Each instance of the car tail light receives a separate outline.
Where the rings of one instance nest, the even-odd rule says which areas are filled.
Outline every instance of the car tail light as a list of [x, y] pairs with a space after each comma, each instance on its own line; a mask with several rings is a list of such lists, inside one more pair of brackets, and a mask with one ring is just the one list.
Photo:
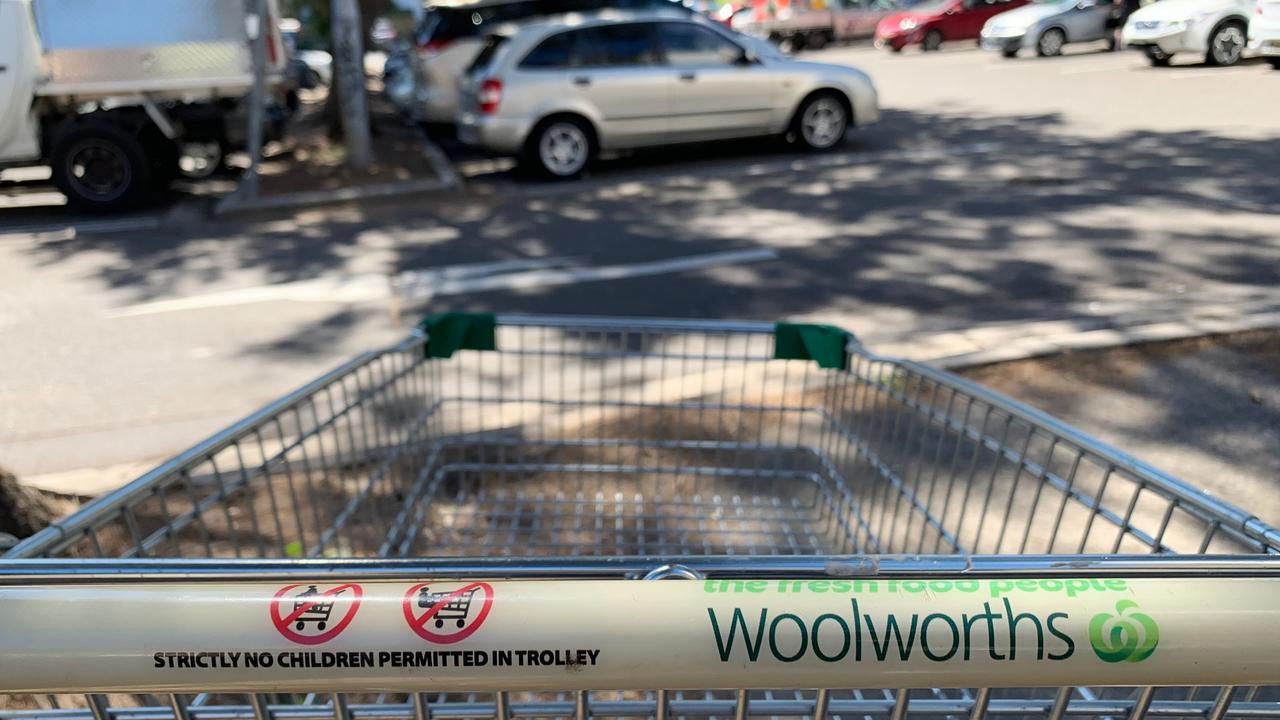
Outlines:
[[502, 92], [503, 86], [501, 80], [494, 78], [487, 78], [482, 81], [477, 98], [480, 112], [486, 115], [491, 115], [497, 112], [502, 96]]
[[441, 53], [452, 44], [452, 40], [440, 39], [428, 41], [424, 44], [419, 46], [419, 51], [420, 55], [429, 57]]

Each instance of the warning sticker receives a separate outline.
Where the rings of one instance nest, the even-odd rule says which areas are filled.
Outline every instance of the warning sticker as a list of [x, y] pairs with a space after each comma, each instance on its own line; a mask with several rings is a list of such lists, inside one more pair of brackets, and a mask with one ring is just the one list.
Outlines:
[[405, 619], [414, 632], [429, 642], [444, 644], [456, 643], [470, 636], [479, 629], [489, 614], [494, 600], [493, 586], [483, 582], [475, 582], [458, 587], [447, 583], [424, 583], [411, 587], [403, 598], [403, 611]]
[[330, 587], [296, 584], [285, 586], [276, 592], [271, 602], [269, 611], [272, 622], [281, 635], [292, 642], [305, 645], [318, 645], [337, 637], [353, 620], [359, 608], [363, 592], [360, 585], [349, 583]]

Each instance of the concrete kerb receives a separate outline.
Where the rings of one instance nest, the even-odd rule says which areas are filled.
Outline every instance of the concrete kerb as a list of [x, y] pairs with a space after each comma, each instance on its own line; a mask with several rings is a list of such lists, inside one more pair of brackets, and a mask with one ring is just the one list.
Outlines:
[[1108, 349], [1157, 342], [1163, 342], [1257, 330], [1280, 328], [1280, 312], [1266, 312], [1230, 319], [1180, 319], [1164, 322], [1115, 327], [1106, 327], [1067, 333], [1027, 334], [1025, 325], [1021, 334], [1012, 333], [1002, 341], [973, 350], [954, 353], [918, 353], [913, 356], [939, 368], [954, 370], [1041, 357], [1072, 351]]

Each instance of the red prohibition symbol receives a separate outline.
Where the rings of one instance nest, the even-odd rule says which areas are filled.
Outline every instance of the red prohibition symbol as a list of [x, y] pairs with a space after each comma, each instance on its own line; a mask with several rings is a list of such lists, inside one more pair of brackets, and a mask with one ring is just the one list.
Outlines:
[[269, 610], [272, 623], [281, 635], [292, 642], [305, 645], [318, 645], [337, 637], [353, 620], [359, 608], [363, 592], [361, 586], [353, 583], [348, 583], [325, 588], [319, 585], [292, 584], [281, 588], [273, 597]]
[[450, 644], [458, 642], [470, 636], [479, 629], [489, 614], [494, 600], [494, 588], [486, 582], [476, 582], [457, 587], [449, 583], [443, 588], [436, 582], [418, 584], [410, 588], [403, 598], [403, 611], [406, 622], [415, 633], [427, 641], [440, 644]]

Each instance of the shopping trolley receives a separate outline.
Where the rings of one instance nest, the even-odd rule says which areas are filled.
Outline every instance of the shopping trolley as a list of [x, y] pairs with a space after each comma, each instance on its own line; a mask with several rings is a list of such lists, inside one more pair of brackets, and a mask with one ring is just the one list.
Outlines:
[[[0, 564], [0, 600], [20, 616], [34, 600], [59, 602], [125, 579], [135, 594], [154, 587], [237, 588], [244, 583], [412, 583], [443, 592], [484, 585], [486, 609], [503, 582], [522, 581], [531, 619], [541, 612], [540, 597], [570, 601], [586, 582], [632, 581], [633, 594], [661, 610], [693, 592], [792, 589], [859, 594], [870, 588], [918, 588], [940, 603], [945, 591], [990, 588], [986, 620], [1010, 593], [1051, 588], [1110, 589], [1152, 581], [1187, 589], [1222, 587], [1227, 604], [1270, 603], [1267, 583], [1279, 577], [1280, 533], [1261, 520], [1033, 409], [927, 365], [877, 356], [837, 327], [778, 323], [450, 314], [430, 318], [406, 341], [347, 362], [16, 546]], [[130, 694], [103, 694], [106, 683], [93, 683], [79, 699], [64, 694], [94, 652], [55, 634], [68, 659], [63, 684], [40, 685], [0, 706], [0, 720], [309, 720], [313, 718], [714, 717], [969, 718], [1280, 718], [1280, 694], [1269, 675], [1276, 650], [1267, 612], [1249, 614], [1258, 639], [1239, 643], [1257, 660], [1237, 679], [1216, 644], [1198, 658], [1138, 608], [1107, 599], [1129, 624], [1121, 628], [1096, 617], [1095, 640], [1074, 639], [1079, 664], [1048, 669], [1044, 655], [1068, 651], [1052, 637], [1023, 655], [1028, 676], [1001, 670], [949, 675], [953, 657], [926, 674], [877, 674], [872, 664], [800, 677], [788, 670], [798, 645], [770, 649], [783, 659], [748, 659], [717, 634], [734, 670], [653, 662], [608, 686], [592, 681], [592, 648], [532, 650], [547, 681], [524, 682], [517, 668], [464, 688], [422, 684], [410, 670], [362, 687], [357, 670], [314, 670], [333, 684], [295, 686], [266, 670], [221, 688], [214, 679], [139, 683]], [[435, 634], [409, 594], [402, 619], [378, 615], [379, 622], [417, 624], [426, 648], [457, 648], [476, 621], [452, 635]], [[235, 663], [229, 656], [157, 654], [155, 663]], [[390, 653], [391, 663], [462, 662], [439, 655]], [[824, 617], [767, 618], [761, 610], [761, 633]], [[1134, 676], [1134, 667], [1169, 667], [1185, 661], [1176, 673]], [[1086, 662], [1114, 673], [1076, 682]], [[697, 623], [718, 612], [724, 630], [730, 610], [696, 608]], [[669, 631], [657, 624], [630, 637], [639, 653], [647, 634]], [[811, 644], [832, 655], [833, 626]], [[602, 601], [576, 607], [583, 618], [599, 616]], [[883, 623], [856, 608], [847, 623]], [[344, 657], [354, 667], [375, 655]], [[289, 662], [331, 658], [296, 654]]]
[[302, 631], [307, 627], [307, 623], [313, 623], [318, 630], [324, 630], [329, 621], [334, 605], [333, 599], [312, 599], [323, 597], [315, 585], [311, 585], [295, 597], [294, 610], [297, 615], [295, 623], [295, 630]]
[[477, 591], [476, 589], [462, 592], [430, 592], [429, 588], [424, 587], [419, 591], [418, 602], [418, 607], [428, 609], [440, 605], [440, 609], [434, 614], [434, 623], [437, 628], [442, 628], [447, 621], [454, 621], [459, 628], [463, 627], [470, 610], [472, 600]]

